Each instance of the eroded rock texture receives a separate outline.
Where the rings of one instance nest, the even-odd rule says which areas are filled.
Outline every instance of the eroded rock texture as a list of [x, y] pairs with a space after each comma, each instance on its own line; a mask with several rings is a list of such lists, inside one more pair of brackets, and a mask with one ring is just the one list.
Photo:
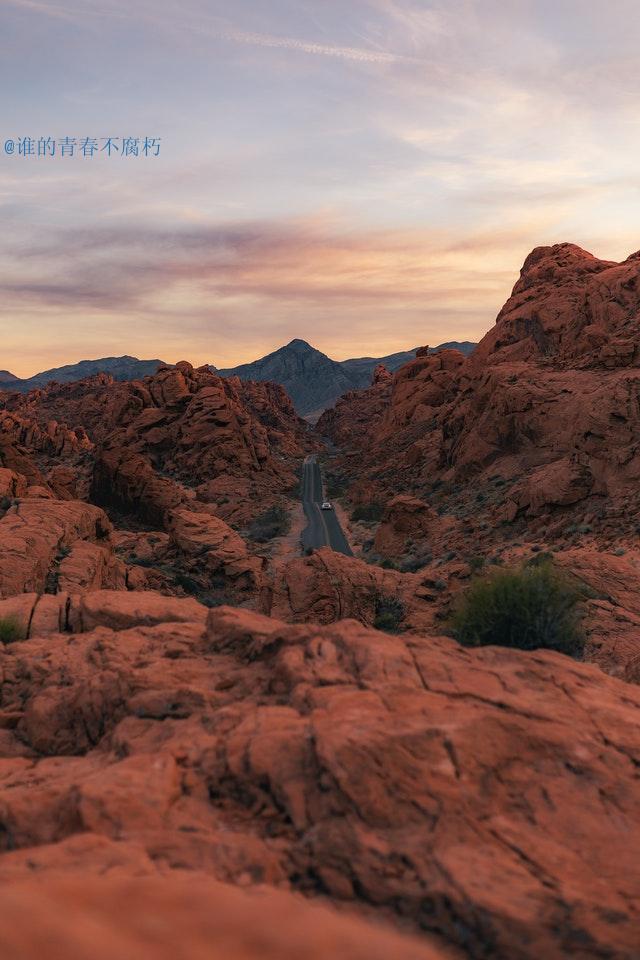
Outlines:
[[376, 504], [382, 519], [371, 527], [363, 554], [444, 583], [437, 605], [445, 617], [452, 598], [472, 572], [495, 563], [519, 563], [545, 552], [599, 594], [589, 606], [586, 624], [589, 635], [588, 656], [619, 675], [636, 678], [640, 647], [635, 632], [635, 602], [629, 589], [610, 598], [607, 582], [617, 580], [617, 561], [625, 555], [634, 579], [639, 546], [640, 486], [640, 260], [636, 254], [621, 264], [601, 261], [570, 243], [535, 249], [527, 259], [512, 294], [493, 327], [468, 359], [453, 349], [430, 356], [425, 347], [389, 381], [384, 377], [367, 390], [346, 395], [317, 425], [338, 446], [337, 470], [348, 481], [351, 504]]
[[88, 880], [87, 897], [98, 896], [92, 877], [169, 877], [188, 869], [239, 885], [266, 883], [335, 901], [367, 917], [372, 908], [386, 918], [477, 958], [636, 957], [640, 884], [637, 853], [640, 691], [556, 654], [522, 654], [491, 648], [469, 653], [443, 637], [389, 637], [350, 621], [328, 626], [290, 626], [257, 614], [229, 608], [190, 610], [186, 622], [149, 620], [156, 595], [139, 594], [145, 612], [118, 611], [120, 593], [93, 593], [93, 619], [86, 622], [88, 632], [37, 637], [5, 647], [0, 654], [2, 727], [0, 883], [80, 876]]

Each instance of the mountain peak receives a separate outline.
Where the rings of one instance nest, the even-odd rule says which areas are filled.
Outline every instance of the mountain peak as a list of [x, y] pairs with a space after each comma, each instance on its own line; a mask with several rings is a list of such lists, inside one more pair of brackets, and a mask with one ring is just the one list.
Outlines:
[[284, 349], [294, 350], [299, 353], [318, 352], [307, 342], [299, 338], [295, 338], [285, 345]]

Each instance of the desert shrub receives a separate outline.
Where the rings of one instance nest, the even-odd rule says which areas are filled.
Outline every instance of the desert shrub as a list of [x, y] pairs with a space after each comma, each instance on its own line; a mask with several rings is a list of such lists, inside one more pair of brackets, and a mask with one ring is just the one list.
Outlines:
[[539, 546], [532, 556], [526, 562], [526, 566], [538, 566], [548, 564], [553, 561], [553, 553], [550, 551], [542, 550]]
[[10, 616], [0, 618], [0, 643], [7, 644], [24, 639], [25, 632], [23, 627], [16, 617]]
[[405, 605], [398, 596], [378, 595], [376, 599], [375, 612], [374, 627], [379, 630], [392, 633], [397, 632], [406, 615]]
[[516, 568], [496, 570], [473, 581], [457, 603], [450, 622], [453, 634], [460, 643], [469, 646], [478, 646], [492, 644], [528, 650], [540, 648], [552, 649], [570, 655], [578, 655], [582, 650], [584, 642], [580, 622], [580, 603], [585, 594], [548, 560]]
[[255, 542], [261, 543], [265, 543], [273, 539], [284, 535], [289, 532], [291, 523], [289, 515], [282, 506], [277, 505], [268, 509], [254, 520], [249, 527], [248, 532], [249, 539]]
[[355, 507], [351, 515], [351, 521], [379, 522], [382, 518], [385, 509], [384, 505], [378, 502], [372, 502], [367, 504], [361, 504]]
[[475, 555], [468, 558], [468, 564], [472, 573], [475, 574], [479, 573], [485, 565], [485, 557], [480, 555]]
[[326, 494], [329, 499], [334, 499], [344, 496], [347, 490], [348, 484], [348, 479], [342, 475], [334, 473], [326, 473], [325, 478], [326, 490]]
[[431, 563], [433, 559], [432, 555], [429, 553], [423, 552], [425, 553], [411, 554], [404, 556], [399, 565], [400, 571], [406, 573], [414, 573]]
[[177, 572], [174, 577], [174, 584], [179, 587], [186, 593], [190, 595], [196, 595], [200, 588], [198, 582], [193, 578], [182, 572]]

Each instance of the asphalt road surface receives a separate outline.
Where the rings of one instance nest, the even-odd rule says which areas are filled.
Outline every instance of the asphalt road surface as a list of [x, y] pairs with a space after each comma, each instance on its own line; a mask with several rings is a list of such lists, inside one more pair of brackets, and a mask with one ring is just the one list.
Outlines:
[[302, 541], [304, 549], [328, 546], [335, 551], [350, 556], [354, 555], [342, 530], [338, 519], [334, 510], [321, 511], [321, 504], [324, 499], [321, 469], [315, 455], [306, 458], [303, 467], [302, 500], [305, 514], [308, 524], [302, 534]]

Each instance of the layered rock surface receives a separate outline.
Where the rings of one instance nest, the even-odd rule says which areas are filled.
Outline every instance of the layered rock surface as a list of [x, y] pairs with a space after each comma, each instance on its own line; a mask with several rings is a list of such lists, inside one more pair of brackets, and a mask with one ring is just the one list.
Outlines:
[[[151, 622], [152, 595], [137, 616], [131, 607], [117, 615], [120, 593], [91, 593], [94, 619], [87, 632], [36, 637], [0, 650], [2, 771], [0, 881], [21, 892], [23, 879], [42, 884], [43, 903], [55, 903], [63, 876], [81, 878], [90, 915], [100, 898], [99, 875], [115, 880], [104, 892], [102, 922], [109, 923], [113, 898], [126, 880], [150, 877], [156, 886], [141, 885], [160, 904], [180, 889], [171, 877], [194, 870], [191, 922], [198, 926], [210, 900], [199, 875], [241, 885], [265, 883], [331, 900], [367, 917], [373, 908], [389, 921], [439, 939], [433, 951], [398, 941], [392, 956], [440, 956], [447, 946], [473, 958], [634, 957], [638, 941], [640, 877], [635, 849], [640, 797], [637, 789], [639, 690], [556, 654], [522, 654], [491, 648], [469, 653], [443, 637], [389, 637], [349, 621], [330, 626], [291, 626], [243, 610], [192, 608], [184, 622]], [[369, 929], [362, 943], [387, 944], [386, 934]], [[126, 910], [121, 936], [127, 936], [134, 915]]]

